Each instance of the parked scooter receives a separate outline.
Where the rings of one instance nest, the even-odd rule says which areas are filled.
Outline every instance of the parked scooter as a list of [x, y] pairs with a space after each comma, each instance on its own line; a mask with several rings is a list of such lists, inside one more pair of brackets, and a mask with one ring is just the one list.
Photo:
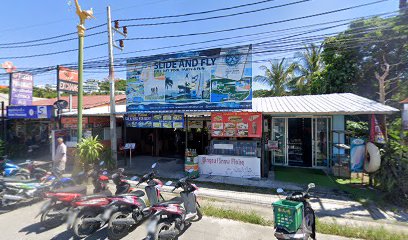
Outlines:
[[[309, 192], [311, 189], [315, 188], [315, 183], [310, 183], [305, 191], [302, 192], [298, 191], [291, 194], [287, 196], [285, 200], [280, 200], [272, 204], [274, 212], [275, 224], [275, 237], [278, 239], [310, 239], [308, 238], [316, 239], [315, 224], [315, 213], [311, 206], [309, 202], [310, 197]], [[283, 189], [279, 188], [276, 193], [280, 194], [284, 193]]]
[[[131, 202], [126, 199], [118, 200], [114, 203], [119, 209], [111, 217], [109, 221], [108, 228], [108, 235], [109, 239], [120, 239], [127, 235], [132, 228], [136, 226], [148, 216], [150, 215], [150, 208], [146, 208], [146, 205], [143, 199], [141, 198], [133, 198]], [[157, 165], [156, 163], [153, 163], [151, 172], [145, 174], [140, 180], [139, 178], [137, 186], [146, 181], [148, 185], [145, 187], [145, 191], [147, 194], [148, 199], [151, 205], [158, 203], [160, 199], [164, 200], [163, 196], [161, 195], [160, 188], [164, 185], [160, 180], [155, 178], [155, 169]]]
[[[115, 203], [119, 201], [127, 202], [139, 205], [141, 209], [145, 209], [145, 204], [141, 197], [144, 196], [144, 192], [140, 191], [131, 191], [135, 189], [130, 188], [130, 184], [128, 182], [125, 187], [124, 181], [113, 181], [116, 185], [116, 193], [119, 194], [114, 196], [106, 195], [100, 195], [86, 196], [78, 199], [72, 202], [73, 207], [68, 218], [68, 229], [72, 228], [75, 235], [79, 238], [85, 237], [93, 233], [108, 222], [112, 214], [119, 210]], [[118, 172], [121, 174], [124, 172], [120, 169]]]
[[[191, 183], [191, 178], [188, 176], [180, 179], [176, 184], [172, 192], [178, 188], [183, 190], [180, 192], [181, 200], [174, 200], [161, 202], [156, 204], [151, 207], [152, 214], [153, 214], [147, 227], [148, 235], [145, 239], [149, 240], [170, 239], [176, 239], [182, 232], [186, 230], [191, 223], [202, 219], [202, 214], [200, 210], [200, 206], [197, 200], [197, 196], [196, 196], [198, 188], [195, 184]], [[171, 180], [165, 184], [168, 185], [172, 185]], [[188, 173], [192, 174], [192, 168]]]
[[[37, 216], [41, 215], [41, 221], [44, 227], [51, 228], [55, 227], [61, 224], [66, 220], [69, 213], [72, 207], [72, 202], [86, 195], [86, 186], [78, 186], [72, 185], [59, 187], [54, 187], [55, 190], [45, 193], [45, 197], [50, 199], [42, 207], [38, 215]], [[101, 172], [99, 167], [104, 165], [103, 161], [98, 164], [95, 164], [93, 170], [91, 170], [92, 181], [94, 188], [93, 192], [96, 192], [110, 196], [112, 194], [108, 188], [107, 184], [109, 180], [107, 176], [102, 174], [106, 174], [106, 172]], [[86, 174], [83, 172], [79, 174], [73, 180], [66, 177], [64, 181], [71, 182], [69, 181], [74, 181], [74, 184], [81, 184], [86, 178]], [[63, 179], [59, 179], [56, 176], [56, 179], [60, 184]]]
[[[4, 176], [5, 177], [15, 176], [18, 171], [20, 170], [20, 166], [16, 165], [18, 164], [13, 164], [8, 158], [7, 156], [4, 156], [0, 157], [0, 174]], [[19, 178], [22, 179], [28, 179], [24, 176], [23, 176]]]
[[44, 192], [49, 190], [50, 186], [43, 185], [39, 183], [30, 183], [12, 182], [8, 182], [0, 181], [0, 205], [4, 207], [5, 206], [12, 205], [21, 202], [21, 201], [32, 200], [32, 199], [42, 197]]

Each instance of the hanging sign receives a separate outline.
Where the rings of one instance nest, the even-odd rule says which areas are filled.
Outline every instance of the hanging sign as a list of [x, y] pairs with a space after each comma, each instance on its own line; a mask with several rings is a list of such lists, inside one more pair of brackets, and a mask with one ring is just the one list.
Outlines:
[[188, 128], [191, 129], [196, 128], [200, 128], [200, 129], [204, 127], [203, 121], [201, 120], [189, 120], [188, 123]]
[[133, 58], [127, 60], [127, 112], [143, 111], [178, 110], [208, 110], [231, 109], [250, 109], [252, 106], [252, 70], [251, 55], [252, 47], [249, 45], [230, 48], [221, 48], [173, 54]]
[[371, 122], [370, 137], [370, 141], [373, 142], [383, 144], [385, 143], [385, 139], [384, 134], [378, 121], [375, 115], [373, 114], [371, 118]]
[[58, 66], [58, 76], [57, 83], [58, 91], [65, 92], [73, 94], [78, 93], [78, 71], [76, 70], [60, 66]]
[[225, 112], [223, 113], [212, 113], [211, 118], [212, 127], [211, 136], [214, 137], [253, 137], [258, 138], [262, 137], [262, 114], [254, 112], [255, 113], [245, 112]]
[[126, 127], [144, 128], [184, 128], [184, 114], [129, 114], [125, 116]]
[[53, 106], [8, 106], [7, 109], [7, 118], [10, 119], [50, 119], [52, 115], [53, 110]]
[[12, 73], [11, 76], [11, 94], [10, 105], [28, 106], [32, 104], [33, 82], [33, 77], [31, 74], [27, 73], [17, 72], [19, 73]]

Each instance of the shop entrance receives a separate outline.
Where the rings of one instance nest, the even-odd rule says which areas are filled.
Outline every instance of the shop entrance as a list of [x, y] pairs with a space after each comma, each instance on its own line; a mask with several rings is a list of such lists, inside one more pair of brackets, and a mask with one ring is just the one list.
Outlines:
[[312, 122], [311, 118], [288, 118], [288, 165], [291, 166], [312, 167]]

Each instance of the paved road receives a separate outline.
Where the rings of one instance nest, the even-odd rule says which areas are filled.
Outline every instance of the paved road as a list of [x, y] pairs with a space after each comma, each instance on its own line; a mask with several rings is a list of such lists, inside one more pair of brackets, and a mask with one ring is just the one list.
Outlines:
[[[42, 203], [35, 203], [34, 205], [22, 207], [0, 215], [0, 231], [2, 240], [40, 240], [53, 239], [57, 240], [73, 239], [71, 231], [66, 231], [65, 225], [49, 230], [43, 229], [39, 223], [39, 219], [34, 218], [40, 208]], [[255, 240], [267, 240], [274, 239], [273, 234], [273, 229], [270, 227], [266, 227], [238, 222], [229, 220], [204, 217], [201, 221], [193, 224], [179, 239], [182, 240], [244, 240], [248, 239]], [[145, 226], [142, 225], [123, 239], [142, 240], [145, 236]], [[101, 229], [86, 240], [107, 239], [106, 229]], [[318, 239], [324, 239], [343, 240], [348, 239], [339, 237], [323, 235], [319, 235]]]

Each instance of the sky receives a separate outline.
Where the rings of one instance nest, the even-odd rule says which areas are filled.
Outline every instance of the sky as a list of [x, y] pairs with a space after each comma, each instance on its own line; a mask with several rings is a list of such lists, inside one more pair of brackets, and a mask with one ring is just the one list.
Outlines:
[[[78, 18], [75, 12], [74, 1], [62, 0], [15, 0], [11, 1], [2, 1], [2, 6], [0, 10], [0, 17], [2, 24], [0, 28], [0, 63], [11, 60], [18, 69], [34, 68], [48, 66], [63, 65], [69, 63], [77, 63], [77, 51], [78, 43], [76, 39], [60, 43], [24, 48], [12, 48], [16, 42], [35, 40], [75, 32]], [[125, 41], [124, 51], [114, 50], [115, 57], [132, 57], [152, 55], [169, 52], [239, 45], [275, 39], [284, 39], [291, 34], [303, 31], [307, 32], [309, 28], [286, 31], [282, 31], [283, 29], [390, 12], [398, 10], [398, 0], [389, 0], [372, 5], [314, 17], [268, 25], [219, 33], [184, 37]], [[266, 23], [312, 15], [372, 2], [377, 0], [273, 0], [258, 4], [240, 8], [192, 16], [151, 20], [119, 22], [122, 26], [131, 24], [154, 23], [210, 17], [214, 17], [260, 9], [291, 3], [291, 5], [229, 17], [184, 23], [153, 26], [128, 27], [128, 38], [133, 38], [175, 35], [222, 30]], [[123, 0], [79, 0], [82, 9], [88, 9], [92, 7], [96, 18], [86, 22], [86, 27], [91, 28], [107, 22], [106, 7], [110, 4], [112, 11], [112, 19], [130, 19], [173, 15], [198, 12], [217, 9], [258, 2], [263, 0]], [[266, 64], [265, 60], [285, 57], [290, 58], [294, 57], [295, 51], [279, 51], [266, 54], [258, 54], [253, 57], [253, 76], [261, 74], [260, 65]], [[107, 44], [97, 47], [85, 49], [84, 55], [85, 61], [90, 58], [105, 57], [109, 54]], [[46, 73], [34, 76], [34, 85], [56, 84], [56, 71], [51, 71]], [[108, 76], [108, 69], [86, 70], [84, 74], [84, 79], [102, 79]], [[85, 46], [90, 46], [107, 42], [107, 33], [85, 37]], [[137, 51], [234, 37], [251, 34], [251, 36], [234, 39], [223, 40], [188, 46], [138, 52]], [[62, 51], [72, 49], [76, 51], [53, 55], [38, 57], [12, 59], [17, 57]], [[309, 34], [309, 36], [342, 31], [348, 26], [344, 25], [334, 28]], [[86, 35], [106, 30], [106, 26], [88, 30]], [[116, 77], [125, 78], [125, 69], [117, 69]], [[54, 39], [59, 40], [75, 38], [76, 34]], [[267, 87], [255, 82], [254, 90]], [[8, 84], [4, 75], [0, 79], [0, 84]], [[115, 36], [116, 40], [123, 37]], [[261, 34], [265, 32], [270, 34]]]

